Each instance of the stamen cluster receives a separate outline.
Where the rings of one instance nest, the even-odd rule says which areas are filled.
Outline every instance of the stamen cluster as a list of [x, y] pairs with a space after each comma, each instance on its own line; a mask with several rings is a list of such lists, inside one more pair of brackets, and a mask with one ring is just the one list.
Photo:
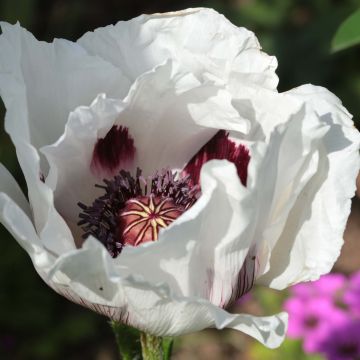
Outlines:
[[123, 227], [119, 222], [120, 216], [129, 200], [139, 199], [149, 196], [159, 199], [167, 199], [184, 211], [193, 205], [199, 196], [199, 186], [190, 186], [189, 176], [179, 177], [170, 170], [166, 169], [147, 178], [143, 177], [140, 169], [138, 169], [134, 178], [129, 171], [122, 170], [112, 180], [104, 179], [104, 184], [96, 184], [95, 187], [103, 189], [106, 193], [99, 197], [89, 206], [79, 202], [78, 205], [82, 210], [79, 216], [81, 220], [77, 224], [82, 227], [84, 234], [81, 236], [85, 239], [91, 234], [105, 245], [112, 257], [117, 257], [120, 253], [125, 245], [123, 233]]

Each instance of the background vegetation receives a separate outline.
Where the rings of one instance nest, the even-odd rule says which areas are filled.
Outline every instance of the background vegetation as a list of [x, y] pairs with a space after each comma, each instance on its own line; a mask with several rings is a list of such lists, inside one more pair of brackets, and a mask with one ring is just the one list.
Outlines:
[[[50, 41], [55, 37], [75, 40], [87, 31], [122, 20], [129, 19], [142, 13], [160, 12], [200, 6], [212, 7], [221, 12], [235, 24], [249, 28], [256, 33], [265, 51], [276, 56], [279, 62], [278, 74], [280, 78], [279, 90], [283, 91], [305, 83], [311, 83], [324, 86], [339, 96], [358, 122], [360, 111], [360, 47], [355, 47], [332, 54], [330, 49], [332, 40], [339, 25], [360, 6], [360, 0], [211, 0], [205, 1], [165, 0], [0, 0], [0, 19], [13, 23], [17, 20], [40, 40]], [[36, 274], [27, 255], [8, 234], [1, 226], [0, 233], [0, 359], [116, 359], [113, 336], [105, 319], [62, 298], [49, 289]], [[209, 331], [181, 338], [177, 343], [175, 359], [306, 359], [298, 342], [289, 341], [277, 352], [269, 353], [256, 344], [249, 343], [247, 338], [233, 332]], [[255, 313], [277, 311], [285, 294], [275, 294], [269, 291], [257, 289], [253, 300], [242, 306]], [[13, 147], [1, 123], [0, 132], [0, 160], [16, 177], [23, 187], [24, 182], [18, 165]], [[4, 109], [0, 102], [0, 119], [3, 123]], [[344, 266], [342, 271], [352, 271]]]

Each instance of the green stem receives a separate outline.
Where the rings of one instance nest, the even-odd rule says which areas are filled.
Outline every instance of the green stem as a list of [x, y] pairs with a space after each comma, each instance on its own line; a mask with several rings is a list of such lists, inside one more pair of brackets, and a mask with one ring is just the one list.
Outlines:
[[164, 358], [162, 342], [162, 338], [151, 335], [147, 333], [141, 332], [140, 337], [140, 341], [141, 343], [143, 360], [163, 360]]
[[111, 320], [110, 324], [113, 330], [120, 355], [123, 360], [170, 360], [173, 343], [173, 339], [169, 337], [162, 338], [142, 332], [136, 329]]
[[113, 330], [115, 337], [119, 353], [120, 353], [123, 360], [132, 360], [141, 358], [141, 347], [139, 339], [139, 331], [131, 327], [126, 326], [120, 323], [111, 320], [110, 324]]

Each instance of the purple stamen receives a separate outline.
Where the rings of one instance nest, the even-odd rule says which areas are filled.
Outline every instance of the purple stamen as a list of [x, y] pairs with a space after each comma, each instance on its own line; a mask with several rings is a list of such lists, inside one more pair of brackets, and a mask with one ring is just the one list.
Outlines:
[[[96, 199], [90, 207], [82, 203], [77, 203], [82, 210], [79, 216], [80, 220], [78, 224], [84, 231], [83, 237], [84, 239], [92, 235], [104, 244], [113, 258], [118, 256], [125, 244], [133, 244], [123, 236], [124, 227], [120, 220], [121, 214], [128, 205], [130, 200], [140, 199], [142, 204], [145, 204], [144, 198], [152, 197], [158, 206], [160, 201], [165, 200], [166, 205], [160, 206], [158, 210], [164, 212], [165, 209], [169, 213], [165, 220], [159, 219], [159, 223], [167, 225], [182, 213], [193, 205], [199, 197], [200, 191], [198, 186], [189, 186], [189, 177], [179, 178], [167, 168], [146, 179], [141, 174], [141, 170], [138, 168], [134, 178], [128, 171], [123, 170], [111, 180], [104, 179], [102, 185], [96, 184], [95, 186], [104, 190], [105, 194]], [[150, 235], [146, 235], [147, 240]], [[157, 236], [152, 240], [156, 240]]]

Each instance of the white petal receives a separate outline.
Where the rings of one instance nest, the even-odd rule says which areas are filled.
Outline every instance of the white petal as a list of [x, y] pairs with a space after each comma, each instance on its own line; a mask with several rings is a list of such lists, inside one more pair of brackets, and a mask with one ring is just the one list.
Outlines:
[[[306, 102], [309, 109], [313, 110], [321, 117], [324, 122], [329, 121], [329, 124], [333, 122], [336, 124], [352, 128], [354, 125], [353, 121], [351, 120], [352, 116], [342, 104], [340, 99], [324, 87], [316, 86], [310, 84], [306, 84], [284, 93], [295, 99], [299, 99]], [[346, 131], [346, 127], [342, 130]]]
[[242, 136], [243, 139], [250, 141], [268, 141], [272, 133], [277, 126], [288, 122], [290, 118], [297, 114], [304, 104], [302, 100], [289, 95], [288, 93], [280, 93], [257, 87], [244, 85], [240, 80], [234, 76], [230, 79], [229, 90], [233, 97], [232, 104], [238, 112], [240, 117], [249, 121], [251, 130]]
[[25, 142], [19, 141], [16, 145], [17, 153], [19, 162], [24, 174], [28, 188], [29, 199], [33, 213], [35, 227], [43, 244], [48, 250], [54, 254], [60, 254], [75, 248], [75, 244], [71, 233], [66, 223], [54, 207], [53, 194], [50, 188], [40, 180], [40, 159], [37, 150], [31, 145]]
[[201, 330], [205, 328], [212, 327], [219, 329], [230, 328], [243, 332], [253, 337], [268, 347], [273, 348], [278, 347], [284, 339], [287, 326], [287, 313], [281, 313], [274, 316], [264, 317], [259, 317], [243, 314], [231, 314], [203, 299], [178, 297], [172, 298], [165, 298], [149, 288], [144, 287], [142, 290], [135, 282], [124, 287], [124, 294], [127, 298], [127, 304], [128, 318], [129, 322], [139, 328], [156, 335], [163, 336], [175, 336]]
[[32, 254], [35, 252], [35, 247], [39, 247], [40, 243], [29, 218], [30, 212], [29, 204], [28, 203], [20, 188], [12, 176], [2, 164], [0, 164], [0, 218], [2, 223], [28, 252]]
[[38, 41], [28, 32], [17, 24], [1, 23], [2, 33], [0, 37], [0, 46], [2, 50], [0, 56], [0, 93], [7, 109], [6, 122], [6, 128], [12, 138], [20, 137], [30, 142], [37, 148], [53, 142], [62, 134], [69, 112], [77, 106], [82, 105], [88, 105], [99, 92], [106, 92], [112, 96], [124, 96], [129, 88], [129, 82], [123, 75], [121, 71], [102, 59], [89, 55], [79, 44], [57, 38], [52, 44]]
[[57, 260], [48, 276], [48, 281], [63, 285], [71, 285], [71, 289], [90, 302], [106, 304], [110, 303], [115, 304], [118, 299], [117, 295], [119, 288], [119, 281], [121, 280], [112, 262], [109, 254], [102, 244], [94, 238], [90, 237], [84, 244], [81, 249], [69, 252], [63, 255]]
[[126, 167], [134, 172], [137, 167], [141, 168], [145, 176], [153, 175], [157, 171], [165, 168], [182, 169], [187, 162], [214, 134], [222, 126], [246, 131], [247, 122], [241, 120], [232, 105], [228, 94], [215, 86], [201, 84], [190, 74], [181, 72], [176, 65], [169, 61], [163, 65], [139, 78], [124, 101], [108, 99], [103, 95], [97, 97], [90, 107], [80, 107], [71, 114], [63, 136], [55, 144], [42, 148], [51, 168], [46, 182], [55, 192], [55, 202], [57, 208], [67, 221], [76, 224], [79, 212], [78, 201], [89, 205], [99, 194], [93, 186], [105, 177], [110, 178], [118, 173], [118, 168], [113, 175], [101, 172], [94, 172], [91, 166], [94, 147], [98, 139], [104, 137], [113, 125], [121, 125], [128, 128], [136, 149], [136, 155], [133, 163]]
[[120, 321], [159, 336], [175, 336], [211, 327], [222, 329], [226, 327], [235, 329], [246, 333], [260, 341], [268, 347], [278, 347], [285, 337], [287, 315], [283, 313], [269, 317], [255, 317], [243, 314], [231, 314], [200, 298], [179, 296], [172, 294], [167, 284], [158, 285], [153, 282], [144, 281], [135, 274], [123, 278], [120, 274], [123, 270], [114, 266], [115, 260], [111, 259], [103, 246], [94, 239], [89, 238], [82, 249], [60, 257], [50, 273], [47, 280], [54, 289], [71, 300], [109, 317], [114, 320]]
[[51, 254], [44, 250], [40, 240], [37, 235], [33, 226], [30, 220], [20, 207], [10, 198], [4, 193], [0, 192], [0, 221], [30, 256], [35, 267], [39, 271], [44, 268], [49, 268], [52, 264], [54, 259]]
[[236, 110], [232, 107], [230, 95], [222, 89], [214, 85], [200, 82], [190, 73], [184, 72], [178, 63], [169, 60], [165, 64], [146, 74], [135, 83], [126, 101], [128, 105], [118, 121], [128, 127], [134, 138], [138, 156], [136, 162], [146, 175], [165, 167], [178, 168], [182, 169], [189, 159], [221, 128], [233, 128], [239, 131], [246, 132], [248, 127], [246, 120], [240, 118]]
[[276, 59], [261, 52], [259, 43], [253, 33], [243, 28], [239, 28], [230, 23], [225, 17], [210, 9], [201, 8], [199, 9], [190, 9], [178, 12], [140, 16], [127, 22], [118, 22], [115, 26], [111, 25], [86, 34], [77, 41], [91, 53], [102, 57], [121, 69], [133, 80], [143, 73], [168, 59], [175, 59], [200, 78], [208, 71], [222, 78], [232, 77], [232, 73], [238, 73], [243, 82], [248, 81], [252, 83], [271, 88], [276, 88], [278, 80], [275, 74], [276, 64]]
[[[319, 158], [319, 165], [317, 171], [302, 189], [293, 205], [282, 234], [272, 251], [269, 272], [259, 279], [261, 283], [268, 284], [272, 287], [281, 289], [301, 281], [314, 280], [331, 269], [340, 252], [343, 241], [343, 234], [350, 209], [350, 200], [355, 191], [355, 180], [359, 170], [359, 152], [360, 137], [358, 132], [353, 125], [347, 113], [341, 106], [338, 99], [322, 88], [316, 88], [308, 85], [288, 93], [297, 98], [301, 98], [306, 101], [306, 111], [304, 119], [304, 123], [310, 124], [316, 118], [321, 127], [329, 130], [319, 140], [317, 147]], [[306, 131], [302, 133], [304, 138], [313, 136], [312, 130], [307, 126]]]
[[25, 196], [17, 183], [13, 177], [7, 169], [0, 163], [0, 193], [4, 193], [16, 203], [24, 212], [29, 217], [31, 212], [30, 209], [29, 204]]
[[[263, 167], [257, 176], [260, 180], [257, 184], [264, 203], [260, 211], [267, 220], [258, 227], [263, 233], [264, 240], [269, 248], [272, 248], [282, 230], [288, 215], [301, 192], [319, 168], [319, 143], [321, 139], [327, 131], [327, 127], [320, 127], [315, 116], [313, 124], [306, 125], [304, 121], [305, 112], [303, 108], [284, 125], [278, 126], [273, 133], [269, 141], [269, 145]], [[269, 196], [268, 201], [263, 197]]]
[[260, 89], [263, 88], [272, 90], [276, 90], [278, 83], [278, 78], [275, 72], [278, 65], [277, 60], [274, 56], [270, 56], [258, 49], [261, 49], [260, 45], [257, 45], [239, 53], [239, 54], [235, 60], [234, 69], [230, 74], [228, 79], [228, 83], [237, 82], [243, 85], [246, 85]]
[[35, 267], [46, 267], [51, 266], [52, 257], [44, 251], [40, 240], [29, 217], [31, 212], [27, 201], [21, 190], [15, 180], [2, 164], [0, 164], [0, 221], [19, 243], [29, 254], [33, 262]]

